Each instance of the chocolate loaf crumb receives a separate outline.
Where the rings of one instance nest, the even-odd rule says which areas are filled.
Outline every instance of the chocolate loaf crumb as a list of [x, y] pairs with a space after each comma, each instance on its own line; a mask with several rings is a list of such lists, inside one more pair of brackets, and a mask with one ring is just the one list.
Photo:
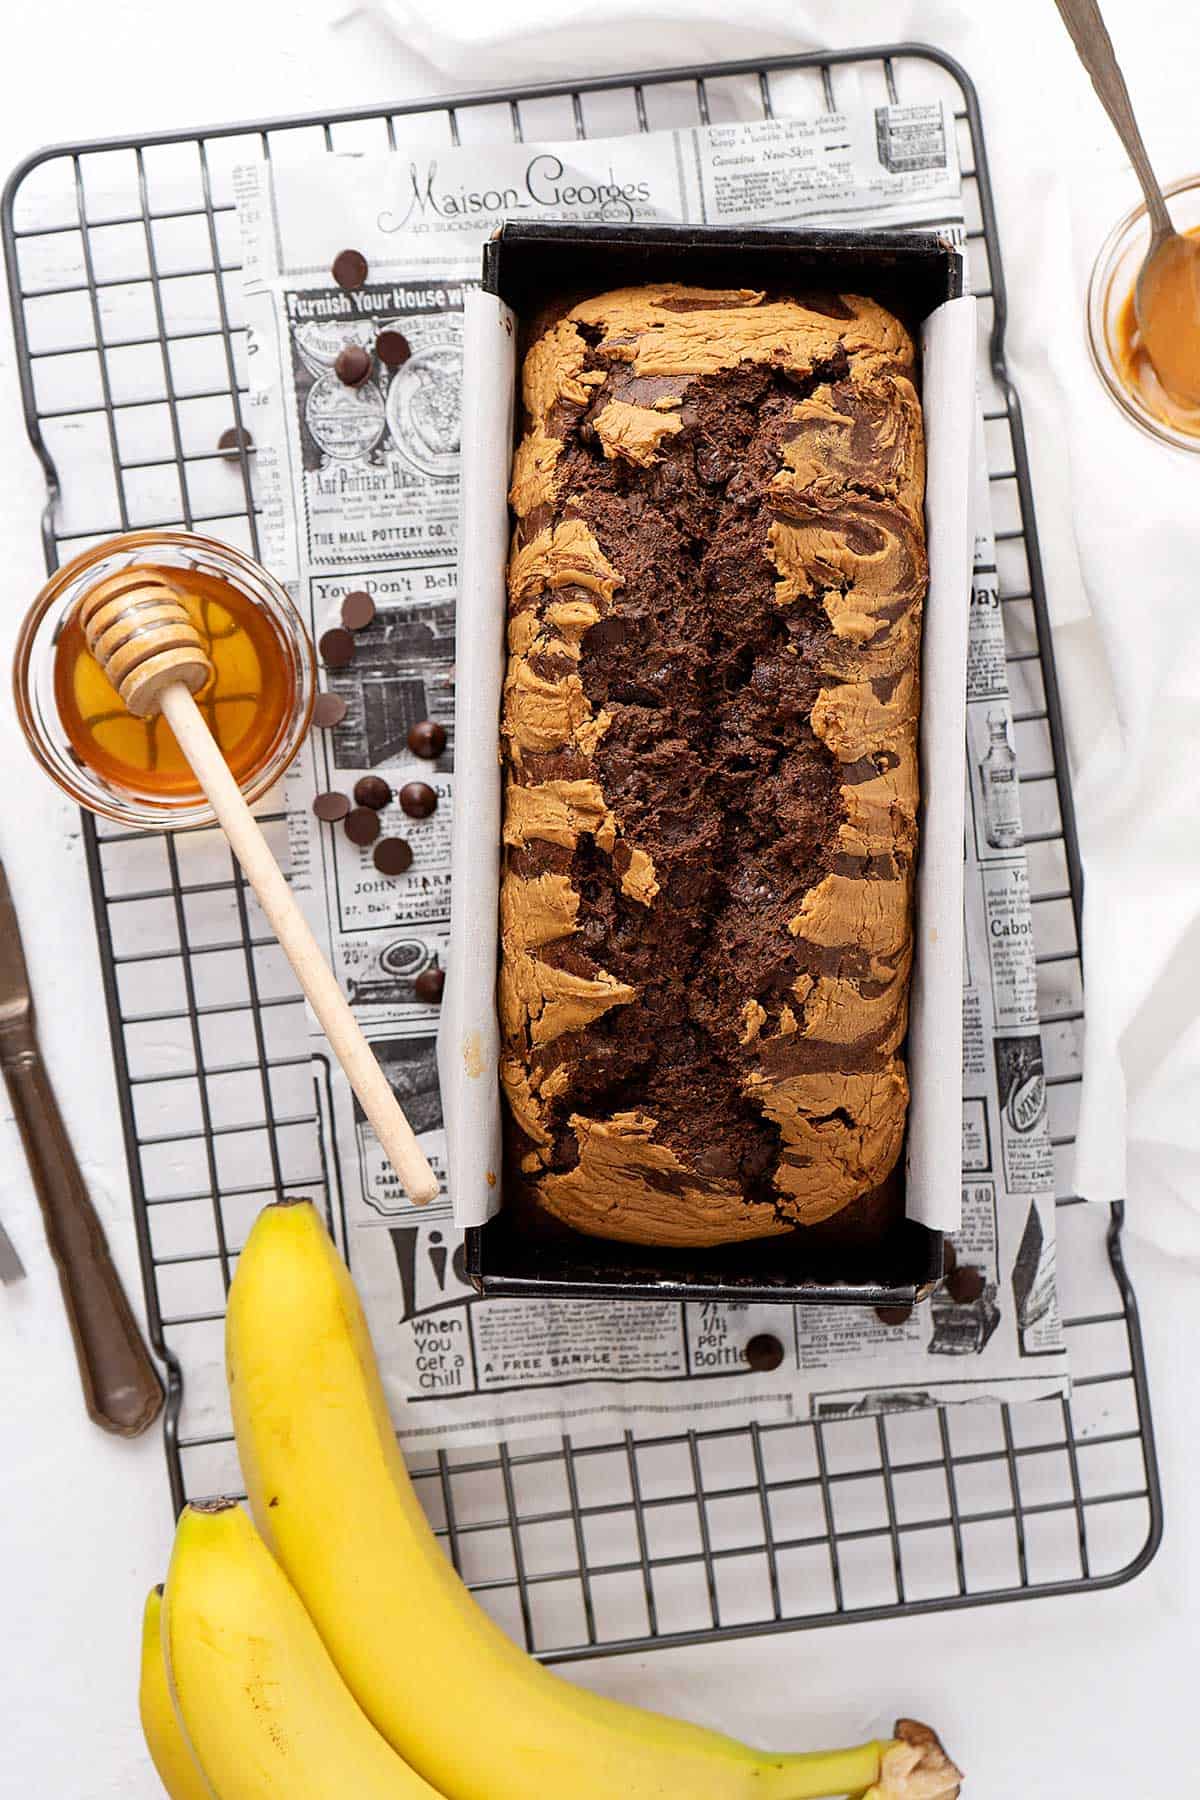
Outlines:
[[508, 670], [502, 727], [506, 768], [500, 1000], [509, 1177], [557, 1219], [592, 1235], [641, 1243], [697, 1247], [765, 1236], [823, 1220], [878, 1189], [898, 1162], [908, 1104], [903, 1048], [911, 958], [920, 616], [925, 587], [923, 438], [911, 340], [877, 303], [850, 295], [788, 298], [666, 285], [621, 290], [581, 302], [538, 334], [523, 363], [525, 434], [513, 459]]

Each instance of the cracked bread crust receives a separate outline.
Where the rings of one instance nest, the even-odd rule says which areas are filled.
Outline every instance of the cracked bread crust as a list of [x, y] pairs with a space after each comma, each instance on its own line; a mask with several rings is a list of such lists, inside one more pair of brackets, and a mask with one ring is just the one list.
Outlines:
[[588, 298], [538, 334], [522, 364], [525, 431], [513, 461], [507, 674], [502, 724], [505, 800], [499, 996], [508, 1180], [564, 1223], [595, 1236], [651, 1245], [700, 1247], [769, 1236], [826, 1219], [882, 1187], [901, 1154], [908, 1094], [903, 1056], [912, 950], [912, 877], [916, 841], [920, 618], [926, 583], [923, 434], [910, 336], [874, 301], [853, 296], [780, 297], [661, 283]]

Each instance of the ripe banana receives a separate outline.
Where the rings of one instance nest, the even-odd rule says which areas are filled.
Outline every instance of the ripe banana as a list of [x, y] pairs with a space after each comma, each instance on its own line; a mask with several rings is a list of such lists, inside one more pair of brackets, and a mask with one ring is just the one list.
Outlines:
[[957, 1792], [957, 1771], [943, 1759], [940, 1782], [924, 1758], [895, 1785], [887, 1765], [896, 1745], [878, 1741], [824, 1754], [775, 1754], [757, 1751], [720, 1734], [636, 1709], [575, 1688], [528, 1657], [482, 1612], [441, 1551], [413, 1490], [397, 1445], [363, 1314], [351, 1280], [311, 1203], [283, 1201], [261, 1212], [238, 1263], [227, 1311], [227, 1369], [238, 1450], [251, 1507], [260, 1530], [295, 1588], [350, 1690], [390, 1745], [450, 1800], [795, 1800], [872, 1791], [873, 1800], [941, 1800]]
[[152, 1761], [170, 1800], [213, 1800], [212, 1790], [201, 1772], [179, 1723], [170, 1694], [162, 1642], [161, 1615], [162, 1587], [155, 1587], [148, 1595], [143, 1616], [139, 1694], [139, 1712], [144, 1736]]
[[223, 1800], [328, 1800], [340, 1794], [358, 1800], [439, 1800], [432, 1789], [397, 1756], [364, 1715], [341, 1680], [302, 1605], [240, 1506], [224, 1501], [212, 1506], [187, 1508], [179, 1521], [163, 1599], [163, 1641], [171, 1693], [182, 1725], [216, 1795]]

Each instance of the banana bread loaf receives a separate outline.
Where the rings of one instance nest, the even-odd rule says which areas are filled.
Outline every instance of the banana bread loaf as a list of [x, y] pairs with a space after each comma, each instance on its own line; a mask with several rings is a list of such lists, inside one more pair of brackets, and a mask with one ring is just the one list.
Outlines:
[[880, 304], [855, 296], [782, 297], [666, 284], [624, 289], [585, 300], [540, 329], [523, 360], [524, 432], [513, 463], [508, 667], [502, 725], [506, 786], [500, 991], [507, 1178], [562, 1222], [598, 1237], [665, 1246], [704, 1246], [766, 1236], [825, 1219], [881, 1187], [900, 1157], [909, 1094], [902, 1055], [912, 954], [920, 623], [925, 584], [923, 435], [910, 335]]

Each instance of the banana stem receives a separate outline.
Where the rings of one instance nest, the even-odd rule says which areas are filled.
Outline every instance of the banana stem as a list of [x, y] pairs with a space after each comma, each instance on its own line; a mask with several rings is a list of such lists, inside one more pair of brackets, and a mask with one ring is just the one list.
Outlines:
[[861, 1795], [879, 1781], [883, 1754], [890, 1746], [890, 1742], [873, 1740], [861, 1745], [845, 1749], [793, 1754], [781, 1759], [762, 1789], [762, 1800], [829, 1800], [833, 1797]]

